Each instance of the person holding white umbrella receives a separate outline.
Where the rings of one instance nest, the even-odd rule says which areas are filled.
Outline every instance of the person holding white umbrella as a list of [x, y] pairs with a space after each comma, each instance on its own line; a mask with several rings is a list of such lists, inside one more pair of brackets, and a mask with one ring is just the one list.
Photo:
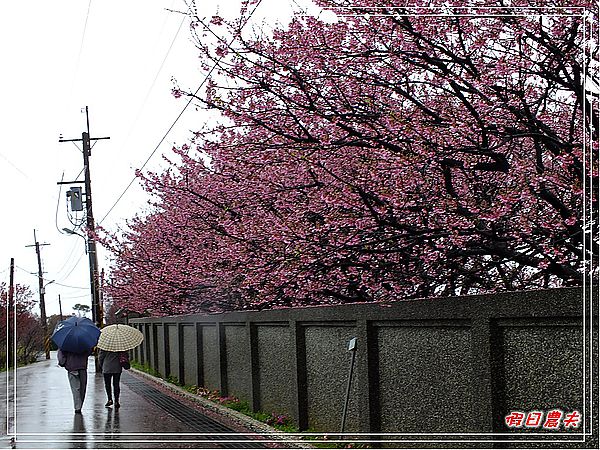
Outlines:
[[[115, 324], [104, 327], [101, 331], [97, 346], [100, 350], [99, 355], [99, 363], [104, 377], [105, 387], [108, 399], [105, 406], [110, 407], [114, 405], [116, 409], [120, 407], [119, 399], [120, 393], [120, 379], [123, 368], [129, 369], [128, 351], [139, 345], [143, 340], [143, 334], [136, 329], [127, 325], [119, 324]], [[113, 392], [114, 394], [114, 403], [113, 400]]]

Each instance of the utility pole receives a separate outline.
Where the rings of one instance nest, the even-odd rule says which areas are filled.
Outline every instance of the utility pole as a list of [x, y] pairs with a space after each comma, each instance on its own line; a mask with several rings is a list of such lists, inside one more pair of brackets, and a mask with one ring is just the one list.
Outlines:
[[6, 320], [7, 332], [7, 344], [8, 348], [7, 355], [7, 370], [11, 367], [13, 360], [14, 353], [13, 348], [13, 341], [16, 331], [14, 330], [10, 331], [10, 318], [12, 313], [14, 316], [14, 258], [11, 258], [10, 263], [10, 270], [8, 300]]
[[95, 324], [101, 328], [103, 319], [100, 307], [100, 302], [98, 272], [98, 262], [96, 250], [95, 233], [95, 224], [92, 205], [92, 195], [89, 156], [91, 156], [91, 141], [110, 139], [109, 137], [91, 138], [90, 133], [88, 108], [86, 105], [86, 118], [87, 130], [82, 133], [81, 139], [59, 139], [59, 142], [82, 142], [83, 150], [84, 173], [85, 179], [84, 183], [85, 187], [86, 220], [89, 265], [91, 294], [92, 294], [92, 319]]
[[100, 304], [99, 309], [101, 317], [105, 318], [104, 317], [104, 282], [105, 278], [104, 269], [103, 267], [100, 274]]
[[37, 256], [38, 266], [38, 283], [39, 287], [40, 307], [42, 327], [44, 336], [44, 343], [46, 359], [50, 359], [49, 347], [47, 342], [48, 338], [48, 333], [46, 312], [45, 303], [45, 295], [44, 282], [41, 259], [40, 250], [40, 246], [51, 245], [47, 243], [41, 244], [37, 241], [36, 232], [34, 228], [34, 244], [25, 247], [35, 247]]
[[59, 311], [60, 317], [60, 321], [64, 320], [63, 319], [62, 309], [61, 298], [60, 294], [58, 295]]

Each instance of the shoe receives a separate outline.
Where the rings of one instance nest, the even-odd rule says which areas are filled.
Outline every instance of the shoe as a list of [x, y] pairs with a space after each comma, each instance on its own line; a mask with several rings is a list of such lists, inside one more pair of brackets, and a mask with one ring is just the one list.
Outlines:
[[113, 401], [112, 400], [108, 400], [106, 404], [105, 403], [105, 407], [109, 407], [113, 405]]
[[81, 414], [81, 409], [76, 409], [74, 412], [77, 414]]
[[120, 403], [117, 401], [115, 404], [115, 408], [117, 409], [120, 408]]

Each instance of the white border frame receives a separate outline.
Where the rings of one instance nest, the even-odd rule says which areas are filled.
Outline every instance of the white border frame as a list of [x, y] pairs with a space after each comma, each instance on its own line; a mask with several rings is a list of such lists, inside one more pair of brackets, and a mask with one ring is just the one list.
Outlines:
[[[326, 443], [372, 443], [376, 444], [399, 443], [576, 443], [584, 443], [587, 436], [593, 435], [593, 375], [594, 371], [593, 288], [593, 261], [585, 259], [585, 250], [589, 247], [593, 253], [593, 229], [586, 235], [585, 229], [586, 219], [591, 225], [593, 195], [591, 170], [589, 176], [590, 183], [587, 187], [585, 176], [587, 164], [592, 168], [593, 162], [593, 137], [585, 125], [586, 111], [583, 107], [583, 155], [584, 161], [583, 200], [584, 268], [588, 274], [584, 274], [583, 289], [583, 393], [582, 432], [553, 432], [537, 433], [533, 432], [521, 433], [517, 432], [493, 433], [356, 433], [344, 432], [342, 436], [457, 436], [511, 436], [517, 438], [504, 440], [488, 439], [469, 440], [461, 439], [452, 440], [444, 439], [393, 439], [381, 441], [365, 440], [327, 440]], [[516, 6], [498, 7], [457, 7], [418, 6], [412, 7], [356, 7], [348, 6], [343, 9], [394, 9], [413, 10], [413, 14], [392, 14], [399, 17], [539, 17], [581, 17], [583, 24], [583, 41], [586, 42], [586, 36], [597, 37], [596, 43], [600, 46], [600, 28], [596, 23], [596, 36], [590, 11], [583, 7], [520, 7]], [[34, 436], [57, 436], [63, 433], [18, 433], [17, 422], [17, 377], [18, 369], [16, 365], [16, 302], [15, 300], [13, 327], [15, 334], [13, 353], [13, 428], [11, 433], [10, 426], [9, 383], [10, 377], [7, 363], [6, 437], [21, 443], [151, 443], [155, 444], [168, 443], [178, 444], [193, 443], [248, 443], [248, 440], [225, 439], [193, 440], [95, 439], [89, 440], [60, 439], [56, 440], [23, 439], [19, 437]], [[340, 436], [342, 433], [294, 433], [279, 432], [271, 433], [111, 433], [111, 436], [238, 436], [279, 436], [285, 437], [300, 436]], [[492, 11], [481, 14], [417, 13], [417, 11], [444, 10], [463, 10]], [[259, 443], [268, 443], [311, 444], [311, 440], [289, 439], [259, 439]], [[542, 436], [552, 438], [562, 436], [573, 438], [581, 435], [581, 439], [522, 439], [527, 436], [532, 437]], [[494, 14], [493, 11], [536, 11], [532, 14]], [[85, 436], [107, 436], [106, 432], [69, 433]], [[580, 14], [559, 13], [549, 14], [543, 11], [572, 10], [581, 11]], [[593, 59], [592, 49], [586, 46], [583, 51], [585, 72], [585, 60], [588, 56]], [[365, 15], [338, 14], [338, 17], [362, 17]], [[370, 17], [385, 17], [391, 14], [369, 14]], [[589, 344], [589, 363], [586, 359], [586, 349]], [[584, 97], [586, 90], [586, 77], [583, 82]], [[339, 8], [324, 8], [324, 11], [333, 11]], [[600, 102], [600, 92], [593, 97]], [[600, 2], [597, 7], [597, 13], [600, 18]], [[7, 350], [9, 329], [7, 326]], [[600, 243], [596, 251], [600, 254]], [[600, 286], [596, 294], [600, 297]], [[600, 200], [600, 186], [597, 196]], [[589, 411], [586, 405], [589, 397]], [[585, 282], [589, 277], [589, 287]], [[586, 385], [586, 377], [590, 378]], [[600, 418], [600, 405], [598, 413]], [[7, 325], [9, 320], [7, 313]]]

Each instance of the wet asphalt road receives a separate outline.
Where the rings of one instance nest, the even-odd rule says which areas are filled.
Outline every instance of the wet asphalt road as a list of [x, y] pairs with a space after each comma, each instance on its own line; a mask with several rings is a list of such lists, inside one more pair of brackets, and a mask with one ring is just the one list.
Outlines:
[[262, 448], [259, 442], [253, 441], [244, 436], [227, 434], [234, 431], [156, 389], [142, 378], [124, 371], [121, 383], [121, 406], [119, 410], [104, 407], [106, 400], [102, 375], [94, 372], [93, 358], [89, 359], [87, 392], [81, 414], [75, 414], [66, 371], [57, 365], [56, 355], [53, 351], [51, 359], [18, 369], [16, 379], [16, 406], [14, 400], [14, 380], [10, 373], [0, 373], [0, 426], [3, 431], [0, 448], [185, 448]]

